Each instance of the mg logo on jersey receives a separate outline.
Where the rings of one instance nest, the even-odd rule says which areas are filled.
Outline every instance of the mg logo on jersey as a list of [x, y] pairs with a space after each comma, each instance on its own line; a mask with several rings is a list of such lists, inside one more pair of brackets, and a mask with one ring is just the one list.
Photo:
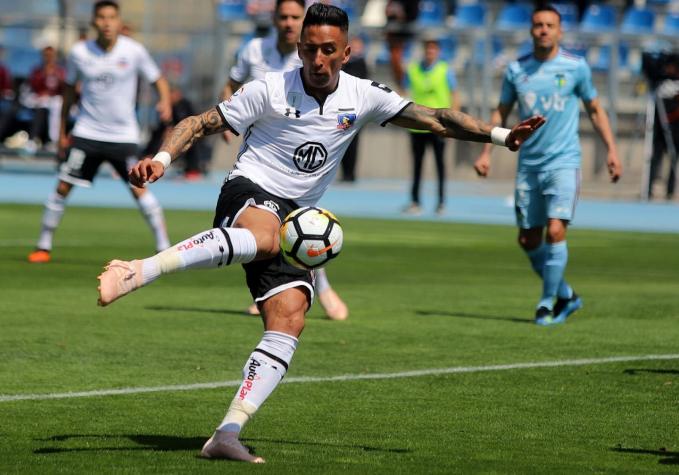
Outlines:
[[298, 147], [295, 151], [293, 159], [296, 166], [301, 172], [311, 173], [319, 169], [325, 164], [328, 154], [323, 144], [316, 142], [306, 142], [306, 143]]

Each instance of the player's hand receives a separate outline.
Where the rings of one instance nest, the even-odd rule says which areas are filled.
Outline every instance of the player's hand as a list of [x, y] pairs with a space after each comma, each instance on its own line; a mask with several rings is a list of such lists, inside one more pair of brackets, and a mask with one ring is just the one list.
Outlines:
[[66, 154], [71, 144], [71, 139], [69, 135], [64, 134], [59, 136], [57, 147], [57, 156], [59, 160], [66, 160], [67, 158]]
[[132, 167], [129, 172], [129, 180], [132, 185], [139, 187], [144, 187], [146, 183], [153, 183], [162, 177], [165, 170], [163, 164], [157, 161], [153, 161], [150, 157], [146, 157]]
[[622, 175], [622, 165], [617, 156], [617, 151], [609, 151], [607, 158], [607, 168], [612, 182], [615, 183], [619, 180]]
[[523, 142], [524, 142], [538, 129], [547, 121], [543, 116], [533, 116], [521, 122], [512, 128], [510, 133], [507, 137], [506, 142], [506, 146], [512, 151], [517, 151]]
[[156, 106], [156, 110], [162, 123], [168, 124], [172, 122], [172, 108], [171, 104], [167, 101], [159, 101]]
[[479, 177], [487, 177], [489, 173], [490, 169], [490, 153], [483, 152], [477, 159], [474, 164], [474, 168], [476, 172]]

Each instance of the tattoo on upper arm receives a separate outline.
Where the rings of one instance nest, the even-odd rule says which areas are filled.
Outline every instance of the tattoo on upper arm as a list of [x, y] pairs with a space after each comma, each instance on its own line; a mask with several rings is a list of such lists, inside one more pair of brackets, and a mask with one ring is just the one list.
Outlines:
[[184, 119], [177, 124], [170, 135], [160, 148], [167, 151], [174, 157], [188, 150], [196, 140], [206, 136], [221, 132], [227, 129], [226, 125], [223, 121], [216, 108], [213, 108], [197, 116], [191, 116]]

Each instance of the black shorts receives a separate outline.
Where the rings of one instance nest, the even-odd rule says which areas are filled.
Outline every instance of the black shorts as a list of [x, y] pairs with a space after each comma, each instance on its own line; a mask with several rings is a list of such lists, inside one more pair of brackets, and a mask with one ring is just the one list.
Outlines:
[[[213, 227], [232, 227], [242, 212], [249, 206], [254, 206], [268, 211], [277, 216], [280, 222], [292, 211], [300, 207], [292, 200], [286, 199], [275, 196], [267, 192], [251, 181], [243, 177], [235, 177], [223, 183], [215, 212]], [[287, 289], [301, 286], [308, 289], [309, 307], [313, 301], [314, 289], [314, 279], [313, 272], [299, 269], [287, 263], [280, 252], [275, 258], [243, 264], [246, 275], [246, 281], [253, 299], [257, 302], [263, 301]]]
[[77, 137], [73, 137], [73, 142], [68, 152], [66, 161], [60, 165], [59, 179], [68, 183], [81, 186], [90, 187], [101, 164], [106, 161], [110, 163], [118, 174], [124, 181], [128, 182], [128, 169], [139, 160], [139, 149], [137, 144], [131, 143], [122, 143], [104, 142]]

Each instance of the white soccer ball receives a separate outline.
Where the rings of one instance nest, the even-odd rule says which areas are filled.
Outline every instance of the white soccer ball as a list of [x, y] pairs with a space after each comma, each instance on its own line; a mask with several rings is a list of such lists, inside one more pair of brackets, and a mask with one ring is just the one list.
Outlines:
[[280, 229], [280, 243], [281, 251], [286, 261], [295, 267], [308, 270], [323, 266], [340, 253], [343, 241], [343, 231], [337, 218], [330, 212], [324, 209], [316, 207], [303, 207], [292, 212], [285, 218]]

